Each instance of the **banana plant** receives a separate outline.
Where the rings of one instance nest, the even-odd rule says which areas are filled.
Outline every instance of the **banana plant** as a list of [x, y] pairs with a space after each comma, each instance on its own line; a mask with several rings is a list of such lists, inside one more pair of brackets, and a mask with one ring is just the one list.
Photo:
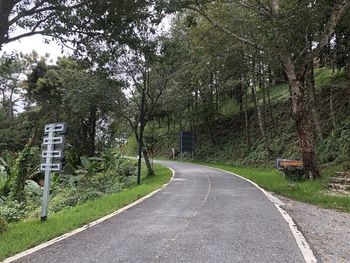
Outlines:
[[0, 165], [0, 205], [5, 199], [5, 197], [3, 195], [3, 189], [4, 189], [6, 185], [8, 180], [8, 176], [6, 172], [5, 167], [2, 165]]
[[75, 170], [76, 174], [82, 174], [90, 176], [99, 171], [101, 167], [101, 160], [97, 158], [89, 158], [85, 156], [83, 156], [79, 159], [81, 159], [81, 163], [82, 167], [79, 167], [82, 169]]
[[43, 192], [43, 190], [38, 183], [32, 180], [27, 180], [26, 183], [26, 190], [40, 197], [42, 196]]
[[8, 192], [10, 183], [16, 174], [16, 170], [13, 159], [13, 158], [9, 155], [5, 157], [6, 161], [2, 158], [0, 158], [0, 203], [1, 203], [6, 199], [6, 195]]

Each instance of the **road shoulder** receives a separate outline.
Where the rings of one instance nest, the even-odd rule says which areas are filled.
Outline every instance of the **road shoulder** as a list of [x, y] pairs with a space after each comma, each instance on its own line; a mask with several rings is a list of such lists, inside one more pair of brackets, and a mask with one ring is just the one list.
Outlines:
[[283, 207], [292, 217], [307, 238], [313, 246], [316, 251], [325, 263], [335, 263], [350, 262], [350, 214], [330, 209], [326, 209], [315, 206], [315, 205], [303, 203], [280, 196], [276, 196], [286, 204]]

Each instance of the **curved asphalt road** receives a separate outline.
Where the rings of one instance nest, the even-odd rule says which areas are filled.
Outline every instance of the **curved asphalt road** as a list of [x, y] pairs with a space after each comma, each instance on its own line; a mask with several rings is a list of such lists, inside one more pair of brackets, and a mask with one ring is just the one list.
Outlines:
[[176, 171], [175, 178], [167, 187], [150, 198], [118, 215], [73, 236], [47, 247], [21, 259], [15, 262], [45, 263], [64, 262], [70, 263], [79, 262], [143, 262], [178, 263], [182, 262], [215, 263], [227, 262], [258, 263], [293, 262], [291, 263], [305, 262], [293, 236], [286, 223], [276, 208], [259, 189], [242, 179], [220, 171], [191, 164], [171, 162], [163, 162]]

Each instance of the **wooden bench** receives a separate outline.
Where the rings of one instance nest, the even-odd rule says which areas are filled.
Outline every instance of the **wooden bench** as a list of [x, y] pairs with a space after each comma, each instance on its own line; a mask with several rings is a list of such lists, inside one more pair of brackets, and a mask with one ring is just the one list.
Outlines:
[[298, 160], [292, 160], [280, 158], [277, 158], [275, 163], [275, 167], [281, 171], [282, 171], [284, 176], [286, 175], [289, 177], [292, 175], [297, 175], [302, 176], [304, 172], [304, 165], [302, 161]]

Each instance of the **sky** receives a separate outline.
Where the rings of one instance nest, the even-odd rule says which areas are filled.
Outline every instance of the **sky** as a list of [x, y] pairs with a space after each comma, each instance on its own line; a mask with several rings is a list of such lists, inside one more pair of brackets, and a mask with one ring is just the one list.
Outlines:
[[[65, 55], [69, 55], [69, 51], [67, 51], [67, 48], [62, 51], [62, 48], [54, 41], [50, 41], [50, 43], [45, 43], [45, 37], [38, 35], [27, 37], [19, 40], [5, 44], [0, 52], [0, 57], [4, 53], [11, 53], [15, 51], [24, 53], [25, 54], [31, 53], [34, 49], [40, 56], [44, 56], [49, 53], [49, 58], [47, 62], [50, 64], [55, 64], [58, 57]], [[171, 22], [172, 16], [167, 16], [158, 27], [158, 30], [162, 32], [169, 32], [171, 26]], [[23, 112], [23, 103], [19, 102], [15, 108], [19, 112]]]
[[[0, 53], [1, 56], [4, 52], [9, 53], [14, 51], [18, 51], [25, 54], [30, 53], [34, 50], [41, 56], [45, 56], [46, 52], [50, 55], [49, 60], [51, 60], [51, 63], [55, 63], [58, 56], [68, 55], [69, 53], [66, 48], [62, 54], [62, 49], [56, 42], [52, 41], [48, 44], [45, 43], [45, 38], [40, 35], [34, 35], [34, 36], [23, 38], [14, 42], [9, 43], [4, 45]], [[173, 16], [169, 15], [164, 18], [160, 25], [158, 26], [158, 30], [164, 32], [168, 32], [170, 29]], [[17, 30], [14, 34], [16, 35]]]
[[[44, 37], [39, 35], [34, 35], [36, 36], [27, 37], [14, 42], [9, 43], [3, 46], [2, 51], [1, 49], [0, 55], [5, 52], [10, 53], [16, 50], [25, 54], [30, 53], [34, 50], [40, 55], [38, 56], [45, 56], [46, 53], [50, 54], [49, 60], [52, 60], [52, 63], [56, 63], [55, 62], [58, 56], [62, 56], [63, 55], [61, 49], [58, 44], [53, 41], [52, 40], [50, 44], [46, 44], [44, 41]], [[64, 53], [67, 54], [67, 52]]]
[[[36, 36], [27, 37], [17, 41], [9, 43], [3, 46], [2, 50], [0, 52], [0, 56], [4, 53], [10, 53], [14, 51], [21, 52], [25, 54], [30, 53], [34, 50], [40, 55], [38, 56], [45, 56], [47, 52], [50, 55], [48, 61], [49, 64], [55, 64], [57, 57], [64, 55], [61, 50], [59, 45], [53, 41], [49, 44], [45, 44], [44, 37], [39, 35], [34, 35]], [[18, 113], [24, 111], [24, 104], [21, 98], [15, 106], [15, 109]], [[16, 97], [23, 97], [20, 95], [16, 95]]]

